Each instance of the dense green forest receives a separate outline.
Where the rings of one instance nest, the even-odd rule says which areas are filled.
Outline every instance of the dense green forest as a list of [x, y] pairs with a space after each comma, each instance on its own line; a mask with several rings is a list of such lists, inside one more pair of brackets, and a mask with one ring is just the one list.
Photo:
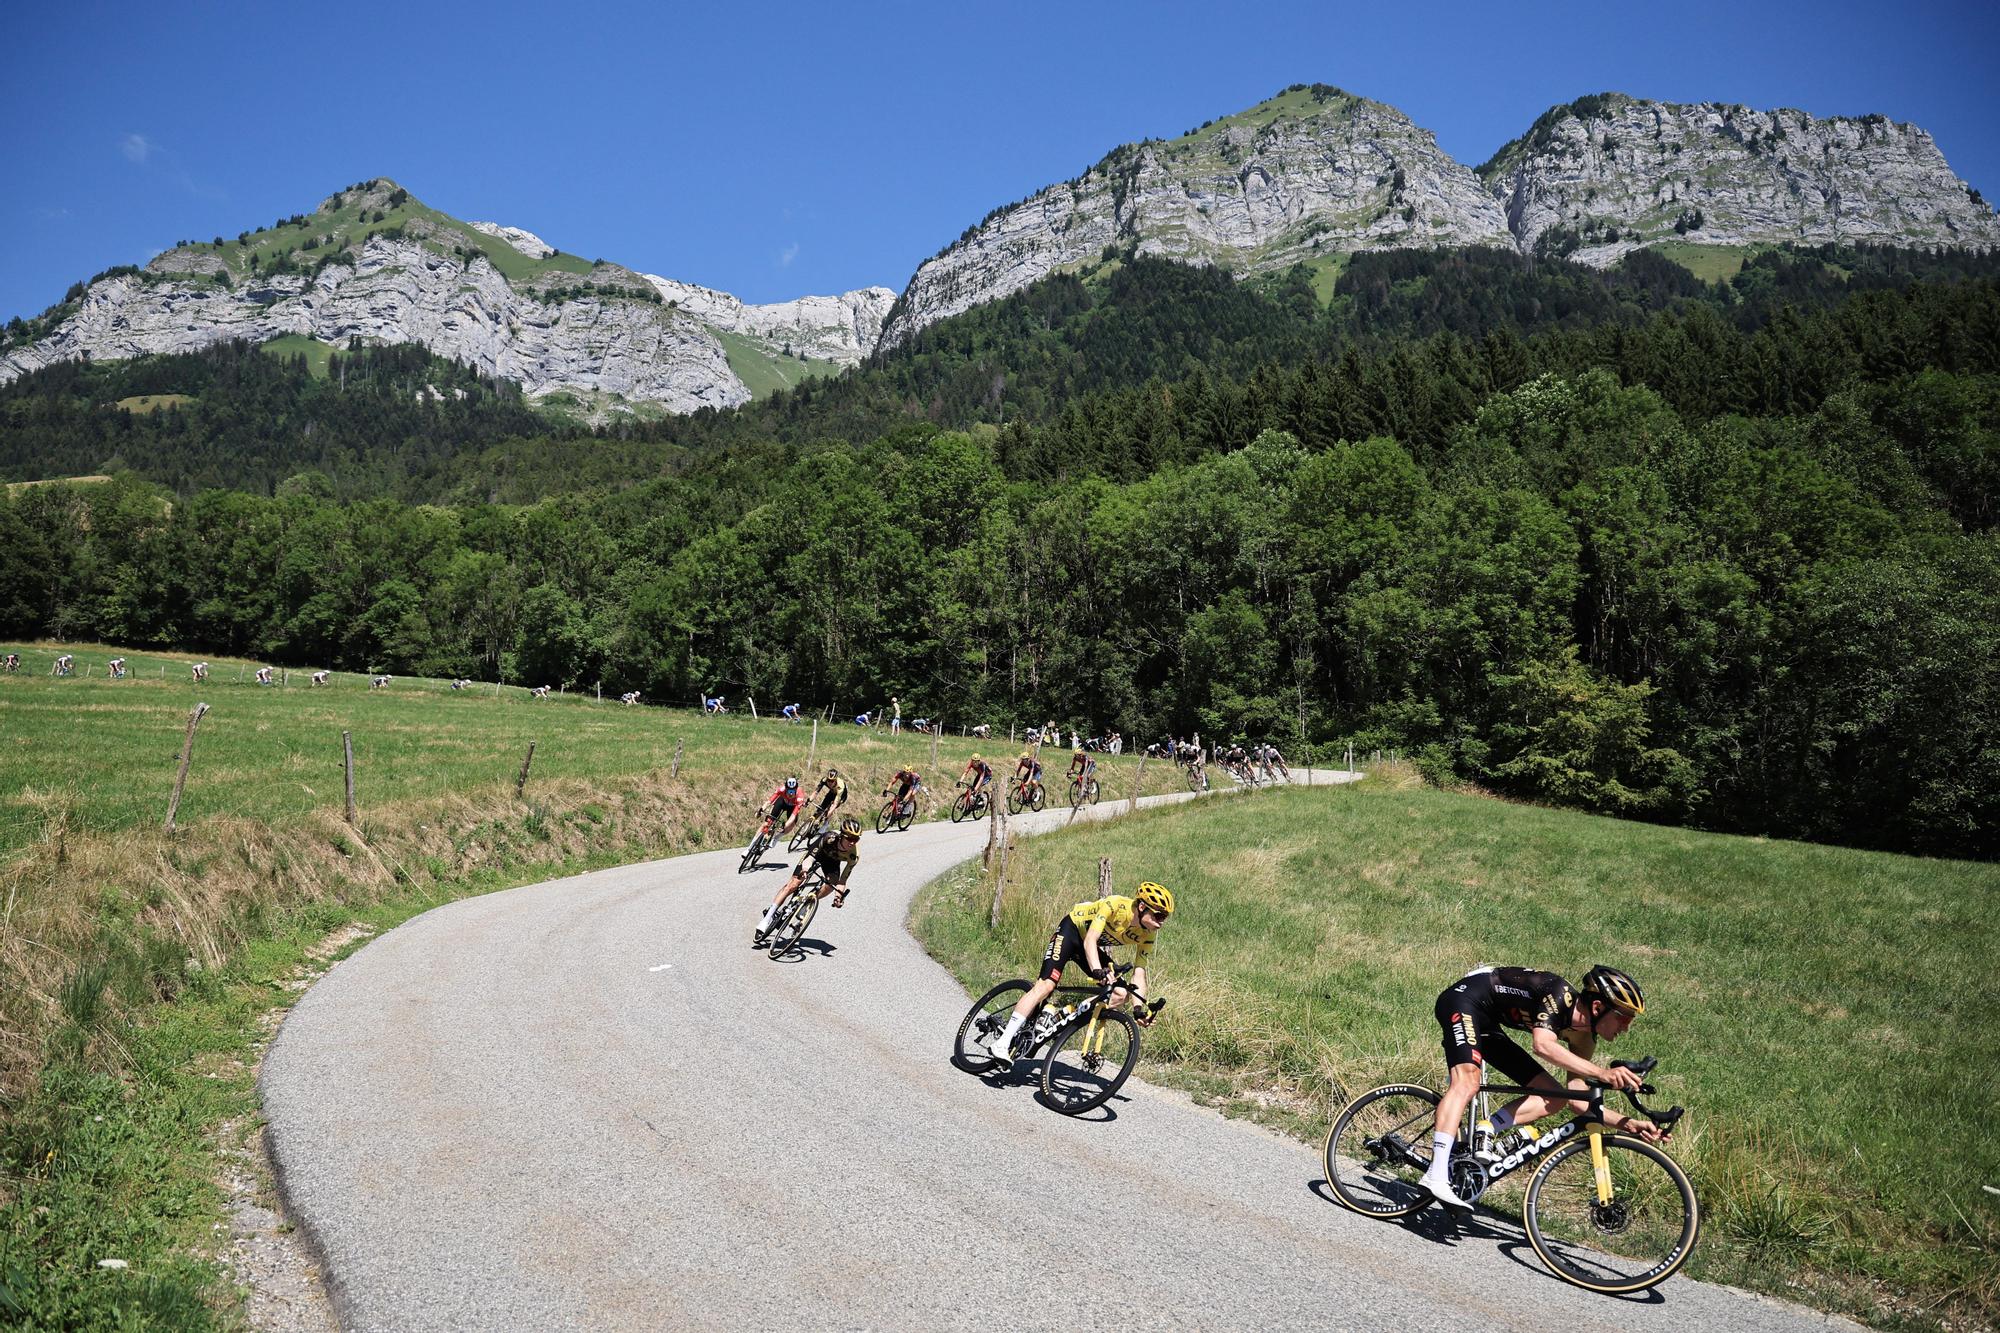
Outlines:
[[1431, 773], [1543, 800], [1710, 826], [1950, 854], [1992, 855], [2000, 840], [2000, 544], [1993, 510], [2000, 451], [2000, 265], [1974, 257], [1831, 252], [1757, 256], [1728, 288], [1707, 288], [1651, 256], [1606, 273], [1477, 253], [1359, 256], [1326, 306], [1295, 275], [1257, 283], [1124, 256], [1091, 281], [1062, 278], [926, 331], [895, 356], [739, 411], [584, 435], [536, 426], [511, 390], [460, 376], [412, 410], [406, 386], [445, 375], [407, 348], [348, 356], [347, 386], [232, 348], [203, 354], [215, 383], [255, 381], [261, 398], [207, 389], [207, 412], [238, 408], [258, 442], [234, 491], [187, 485], [210, 442], [147, 418], [105, 411], [106, 394], [190, 392], [133, 364], [43, 372], [0, 392], [0, 461], [28, 458], [15, 412], [79, 441], [72, 471], [100, 471], [89, 432], [117, 429], [127, 471], [106, 485], [25, 487], [0, 504], [0, 632], [249, 654], [292, 663], [591, 684], [689, 703], [702, 690], [857, 710], [898, 693], [907, 710], [969, 721], [1051, 716], [1150, 740], [1169, 730], [1406, 749]]

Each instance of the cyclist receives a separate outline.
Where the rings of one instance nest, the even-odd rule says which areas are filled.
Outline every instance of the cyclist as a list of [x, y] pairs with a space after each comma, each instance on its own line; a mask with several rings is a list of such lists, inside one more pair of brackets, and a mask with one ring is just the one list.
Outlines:
[[1240, 742], [1232, 742], [1230, 748], [1225, 752], [1224, 761], [1226, 769], [1239, 778], [1248, 779], [1247, 756]]
[[1174, 910], [1173, 894], [1159, 883], [1143, 881], [1131, 897], [1116, 895], [1077, 904], [1058, 921], [1046, 948], [1037, 982], [1016, 1004], [1005, 1028], [991, 1039], [986, 1049], [1003, 1070], [1011, 1066], [1008, 1049], [1023, 1025], [1054, 992], [1066, 965], [1077, 960], [1094, 979], [1105, 982], [1114, 974], [1106, 950], [1115, 943], [1134, 946], [1134, 968], [1128, 984], [1116, 989], [1110, 1002], [1121, 1007], [1135, 995], [1141, 1005], [1134, 1015], [1141, 1025], [1150, 1026], [1152, 1019], [1144, 1004], [1147, 979], [1144, 965], [1156, 941], [1158, 932]]
[[979, 753], [973, 754], [959, 783], [976, 796], [992, 780], [993, 770]]
[[[1622, 1090], [1636, 1090], [1644, 1080], [1629, 1068], [1601, 1066], [1591, 1058], [1600, 1039], [1608, 1043], [1624, 1033], [1645, 1005], [1638, 983], [1622, 970], [1601, 965], [1591, 968], [1579, 993], [1558, 974], [1524, 968], [1484, 966], [1469, 973], [1439, 995], [1434, 1011], [1441, 1030], [1450, 1083], [1436, 1111], [1433, 1158], [1420, 1183], [1445, 1206], [1468, 1211], [1471, 1205], [1454, 1194], [1449, 1177], [1449, 1158], [1465, 1111], [1481, 1087], [1483, 1066], [1489, 1061], [1513, 1083], [1560, 1092], [1560, 1086], [1537, 1062], [1537, 1057], [1566, 1071], [1573, 1089], [1588, 1079]], [[1555, 1096], [1526, 1096], [1509, 1103], [1475, 1128], [1476, 1134], [1497, 1135], [1546, 1115], [1564, 1102]], [[1606, 1111], [1609, 1127], [1656, 1142], [1663, 1134], [1650, 1120]], [[1532, 1032], [1533, 1058], [1501, 1030], [1506, 1027]], [[1567, 1102], [1579, 1115], [1588, 1110], [1587, 1102]]]
[[842, 820], [839, 829], [826, 831], [810, 846], [772, 902], [764, 911], [753, 935], [753, 943], [760, 946], [765, 943], [772, 916], [778, 904], [799, 886], [811, 864], [817, 862], [823, 871], [823, 879], [814, 896], [822, 898], [829, 892], [835, 893], [834, 907], [841, 908], [848, 892], [847, 881], [858, 858], [857, 848], [862, 826], [857, 818], [849, 816]]
[[1264, 748], [1264, 763], [1267, 770], [1275, 770], [1275, 774], [1289, 780], [1291, 775], [1283, 755], [1274, 744], [1266, 742]]
[[920, 776], [914, 769], [901, 768], [892, 777], [881, 793], [885, 796], [893, 796], [898, 812], [922, 785]]
[[829, 767], [812, 794], [816, 804], [814, 820], [817, 824], [827, 820], [832, 810], [845, 804], [849, 795], [848, 784], [837, 768]]
[[1024, 785], [1031, 782], [1040, 782], [1042, 774], [1042, 766], [1031, 749], [1024, 749], [1019, 758], [1014, 776], [1015, 784]]
[[786, 722], [795, 723], [800, 720], [800, 704], [792, 703], [784, 706], [780, 714]]
[[788, 776], [784, 782], [759, 809], [759, 815], [776, 826], [776, 837], [788, 837], [798, 818], [803, 805], [797, 776]]
[[1071, 780], [1082, 779], [1086, 784], [1095, 777], [1096, 763], [1095, 756], [1080, 748], [1073, 751], [1068, 772], [1065, 776]]

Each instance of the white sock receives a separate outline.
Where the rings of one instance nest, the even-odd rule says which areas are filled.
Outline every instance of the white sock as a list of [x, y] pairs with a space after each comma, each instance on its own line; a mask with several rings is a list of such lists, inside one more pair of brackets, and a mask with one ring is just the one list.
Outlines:
[[1434, 1154], [1433, 1161], [1425, 1174], [1446, 1179], [1450, 1156], [1454, 1143], [1454, 1137], [1440, 1132], [1434, 1132], [1433, 1138], [1434, 1146]]
[[1018, 1034], [1025, 1022], [1024, 1018], [1017, 1013], [1011, 1015], [998, 1040], [998, 1044], [1004, 1049]]

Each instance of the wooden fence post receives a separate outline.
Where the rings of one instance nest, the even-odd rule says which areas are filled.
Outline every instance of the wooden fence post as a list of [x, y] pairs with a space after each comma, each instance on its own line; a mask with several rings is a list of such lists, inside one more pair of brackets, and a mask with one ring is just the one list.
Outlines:
[[759, 720], [758, 714], [754, 700], [754, 696], [748, 696], [748, 701], [753, 717], [753, 721]]
[[814, 766], [816, 755], [817, 731], [819, 722], [816, 717], [813, 722], [812, 736], [809, 751], [808, 763], [806, 767], [806, 773], [810, 774], [815, 771]]
[[681, 764], [684, 741], [677, 737], [675, 752], [670, 773], [670, 778], [677, 778], [679, 768]]
[[937, 764], [939, 740], [941, 735], [942, 723], [933, 724], [929, 764], [935, 770]]
[[1112, 860], [1109, 856], [1100, 858], [1098, 881], [1098, 896], [1099, 900], [1111, 895], [1112, 889]]
[[163, 828], [170, 833], [175, 831], [177, 814], [190, 764], [196, 729], [200, 720], [209, 708], [207, 703], [198, 703], [191, 713], [186, 729], [183, 748], [179, 758], [177, 774]]
[[1128, 813], [1136, 809], [1136, 805], [1142, 789], [1143, 777], [1147, 759], [1145, 754], [1141, 753], [1132, 791], [1128, 803]]
[[995, 887], [989, 914], [990, 927], [997, 929], [1004, 895], [1006, 867], [1008, 856], [1008, 841], [1003, 835], [995, 881]]
[[596, 701], [601, 702], [602, 694], [601, 679], [595, 684], [595, 693]]
[[497, 697], [500, 690], [500, 682], [496, 680], [493, 687], [493, 697]]
[[350, 826], [358, 827], [354, 787], [354, 764], [350, 733], [344, 730], [342, 734], [344, 760], [345, 782], [345, 817]]
[[989, 841], [982, 855], [982, 868], [991, 866], [995, 850], [999, 843], [1002, 814], [999, 794], [996, 790], [989, 797]]
[[517, 798], [523, 794], [526, 781], [529, 774], [536, 743], [531, 741], [528, 746], [520, 771], [517, 777], [516, 788]]

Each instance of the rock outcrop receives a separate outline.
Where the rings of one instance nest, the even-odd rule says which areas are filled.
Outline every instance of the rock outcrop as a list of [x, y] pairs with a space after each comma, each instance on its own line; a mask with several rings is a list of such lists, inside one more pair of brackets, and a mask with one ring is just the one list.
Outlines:
[[1150, 141], [1116, 150], [1075, 180], [1045, 189], [1023, 202], [998, 210], [916, 271], [882, 333], [882, 347], [892, 348], [929, 323], [1016, 291], [1052, 273], [1080, 268], [1112, 246], [1251, 273], [1361, 250], [1415, 246], [1512, 245], [1504, 213], [1476, 176], [1437, 147], [1434, 137], [1394, 109], [1324, 85], [1302, 86], [1172, 141]]
[[809, 357], [853, 366], [872, 352], [897, 294], [885, 287], [867, 287], [836, 296], [807, 296], [780, 303], [749, 305], [730, 294], [654, 275], [644, 277], [664, 298], [711, 327], [757, 340], [773, 351], [788, 350]]
[[1636, 246], [1678, 238], [1701, 244], [1838, 243], [1984, 247], [2000, 244], [1994, 211], [1948, 166], [1929, 133], [1879, 116], [1816, 118], [1798, 110], [1755, 111], [1728, 103], [1670, 104], [1605, 93], [1555, 108], [1478, 170], [1505, 209], [1510, 229], [1523, 250], [1564, 253], [1586, 263], [1607, 264]]

